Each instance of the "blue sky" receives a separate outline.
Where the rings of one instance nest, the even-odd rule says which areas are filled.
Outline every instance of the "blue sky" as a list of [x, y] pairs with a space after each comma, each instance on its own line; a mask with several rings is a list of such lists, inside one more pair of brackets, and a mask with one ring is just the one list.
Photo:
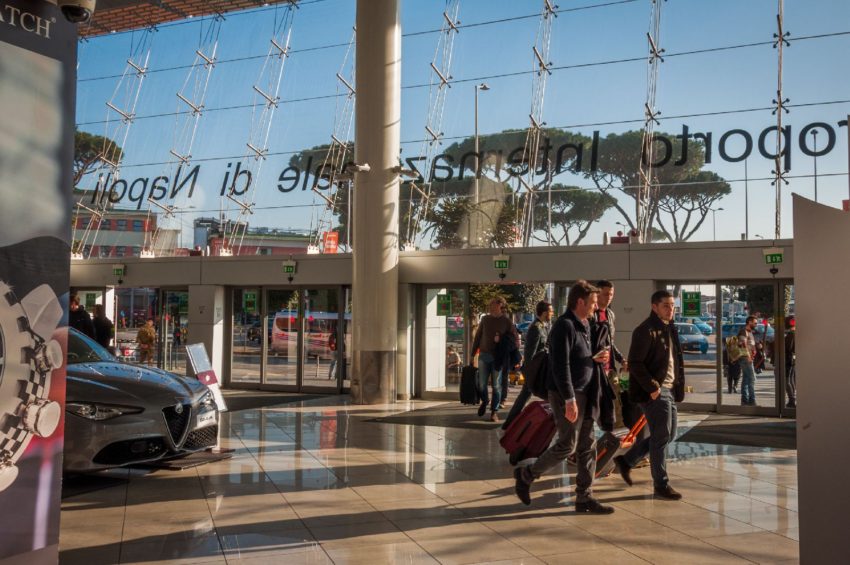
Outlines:
[[[771, 41], [776, 28], [776, 0], [670, 0], [663, 5], [661, 43], [668, 55], [660, 68], [657, 103], [663, 117], [769, 107], [776, 91], [777, 52], [769, 44], [700, 54], [676, 55], [689, 51]], [[588, 135], [596, 128], [604, 135], [640, 128], [646, 89], [646, 61], [634, 61], [555, 71], [548, 81], [544, 117], [549, 126], [562, 126]], [[645, 57], [651, 0], [561, 0], [560, 9], [576, 9], [561, 13], [554, 21], [550, 58], [555, 67]], [[453, 74], [456, 81], [448, 93], [442, 130], [448, 138], [473, 134], [473, 79], [530, 70], [538, 17], [464, 28], [455, 40]], [[291, 56], [286, 65], [281, 94], [284, 101], [334, 94], [346, 47], [312, 48], [349, 42], [354, 21], [355, 0], [323, 0], [305, 4], [295, 13]], [[794, 105], [850, 100], [850, 77], [845, 68], [850, 35], [794, 41], [785, 51], [784, 93]], [[208, 215], [219, 207], [219, 187], [229, 158], [243, 155], [249, 133], [250, 109], [208, 111], [201, 119], [192, 154], [203, 170], [193, 199], [179, 197], [175, 205], [195, 208], [183, 217], [185, 228], [193, 214]], [[119, 81], [110, 75], [121, 75], [132, 45], [143, 32], [108, 35], [80, 44], [77, 122], [83, 130], [104, 134], [105, 105]], [[806, 124], [819, 121], [830, 123], [839, 135], [832, 153], [818, 158], [818, 200], [837, 207], [847, 195], [847, 131], [835, 124], [850, 112], [850, 102], [794, 108], [783, 120], [792, 127], [792, 175], [812, 175], [813, 160], [800, 152], [796, 137]], [[428, 88], [409, 88], [429, 82], [438, 33], [409, 35], [402, 40], [402, 154], [413, 155], [420, 151], [428, 102]], [[328, 142], [333, 128], [335, 98], [283, 103], [275, 114], [269, 148], [272, 153], [286, 153]], [[257, 187], [257, 208], [251, 225], [309, 229], [319, 202], [309, 191], [282, 194], [275, 189], [277, 176], [287, 165], [289, 154], [271, 156], [264, 165]], [[533, 76], [527, 73], [511, 77], [485, 79], [492, 90], [481, 93], [479, 127], [482, 134], [527, 126]], [[168, 174], [166, 165], [141, 165], [168, 161], [177, 122], [173, 116], [138, 119], [132, 127], [126, 149], [124, 179]], [[850, 2], [839, 0], [785, 0], [785, 26], [793, 38], [850, 32]], [[228, 16], [221, 29], [219, 56], [223, 60], [265, 54], [272, 31], [274, 10], [268, 8]], [[251, 104], [261, 59], [219, 64], [212, 72], [205, 105], [209, 109]], [[199, 20], [164, 26], [154, 35], [150, 66], [152, 70], [191, 64], [204, 22]], [[714, 131], [715, 141], [723, 132], [740, 127], [755, 136], [776, 121], [769, 110], [664, 120], [658, 130], [679, 133], [684, 122], [694, 131]], [[139, 116], [173, 112], [178, 106], [175, 94], [188, 74], [186, 69], [152, 72], [145, 81], [137, 110]], [[540, 13], [542, 1], [461, 0], [459, 18], [464, 25]], [[774, 190], [769, 181], [750, 181], [750, 233], [771, 237], [774, 230]], [[401, 25], [405, 34], [440, 28], [444, 1], [404, 0]], [[744, 230], [743, 182], [733, 182], [733, 194], [722, 201], [716, 215], [718, 239], [737, 239]], [[784, 191], [782, 236], [792, 236], [790, 193], [813, 196], [813, 178], [794, 178]], [[716, 158], [707, 168], [730, 180], [744, 179], [743, 163], [728, 163]], [[757, 155], [748, 158], [749, 178], [769, 177], [774, 163]], [[616, 232], [619, 216], [610, 212], [591, 232], [586, 242], [600, 242], [602, 231]], [[713, 239], [712, 224], [707, 221], [693, 239]], [[575, 126], [625, 120], [635, 122], [597, 126]], [[589, 181], [575, 177], [568, 181], [589, 188]]]

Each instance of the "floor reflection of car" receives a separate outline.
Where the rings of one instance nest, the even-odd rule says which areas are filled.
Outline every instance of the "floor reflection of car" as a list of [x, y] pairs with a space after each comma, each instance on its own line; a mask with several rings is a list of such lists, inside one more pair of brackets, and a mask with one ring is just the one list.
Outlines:
[[68, 339], [64, 470], [73, 472], [94, 470], [150, 461], [200, 450], [216, 445], [218, 430], [218, 412], [212, 394], [207, 387], [194, 378], [183, 377], [159, 369], [133, 365], [120, 361], [97, 343], [73, 329], [69, 329]]
[[679, 338], [679, 341], [683, 351], [694, 351], [703, 354], [707, 353], [709, 345], [708, 340], [705, 336], [695, 325], [687, 323], [675, 323]]

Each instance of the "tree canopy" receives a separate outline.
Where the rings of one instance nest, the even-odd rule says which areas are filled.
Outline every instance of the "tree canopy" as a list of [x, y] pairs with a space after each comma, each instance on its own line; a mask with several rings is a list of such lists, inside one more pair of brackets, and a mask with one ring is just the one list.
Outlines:
[[84, 176], [94, 171], [105, 158], [108, 162], [117, 164], [123, 159], [123, 150], [117, 143], [106, 137], [82, 131], [76, 129], [75, 136], [73, 171], [73, 186], [76, 187]]

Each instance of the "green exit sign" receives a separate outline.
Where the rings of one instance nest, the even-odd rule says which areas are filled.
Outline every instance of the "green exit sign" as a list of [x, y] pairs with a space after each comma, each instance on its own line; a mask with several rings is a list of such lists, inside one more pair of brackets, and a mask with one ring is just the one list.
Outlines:
[[762, 250], [765, 261], [766, 264], [771, 265], [779, 264], [783, 262], [783, 248], [775, 247], [767, 248]]
[[125, 274], [125, 267], [121, 266], [114, 266], [112, 271], [114, 276], [122, 276], [122, 278]]
[[682, 312], [684, 316], [701, 316], [701, 292], [682, 292]]
[[284, 274], [289, 275], [294, 275], [296, 272], [297, 262], [292, 260], [282, 261], [282, 269]]
[[499, 259], [501, 260], [495, 260], [494, 263], [494, 268], [499, 269], [508, 269], [509, 267], [509, 260]]

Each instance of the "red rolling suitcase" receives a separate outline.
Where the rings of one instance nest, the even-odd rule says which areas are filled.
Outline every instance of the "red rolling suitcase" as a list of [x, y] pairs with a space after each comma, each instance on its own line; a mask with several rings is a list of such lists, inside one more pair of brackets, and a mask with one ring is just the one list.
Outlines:
[[549, 404], [543, 401], [534, 401], [527, 406], [511, 423], [499, 442], [509, 455], [509, 459], [512, 465], [523, 459], [540, 456], [549, 446], [556, 432], [555, 422]]
[[629, 431], [619, 430], [615, 433], [607, 432], [597, 443], [597, 460], [595, 478], [606, 476], [611, 473], [614, 467], [614, 457], [621, 455], [630, 449], [634, 444], [647, 422], [645, 416], [641, 414], [641, 417]]

